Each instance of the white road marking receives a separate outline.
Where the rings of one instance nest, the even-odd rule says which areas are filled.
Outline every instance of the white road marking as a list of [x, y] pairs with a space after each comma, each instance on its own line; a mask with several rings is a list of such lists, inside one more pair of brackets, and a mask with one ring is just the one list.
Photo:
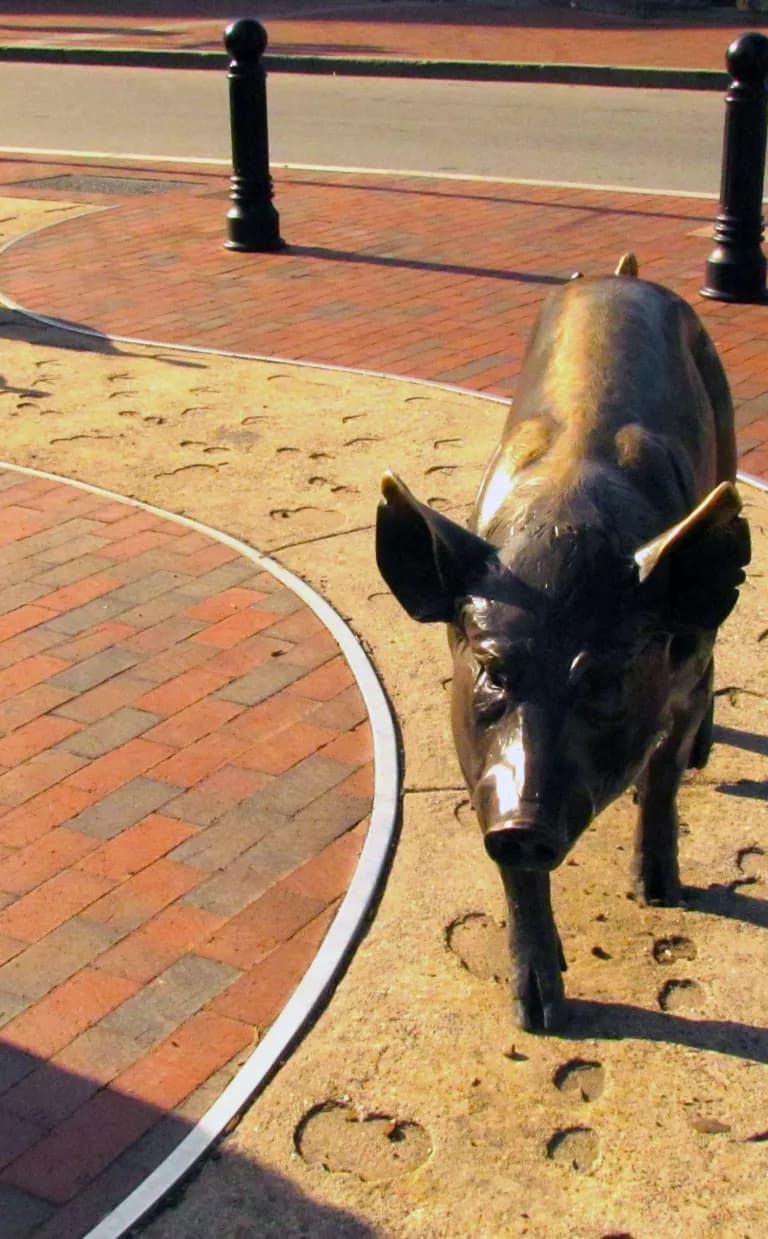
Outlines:
[[[414, 169], [386, 169], [337, 165], [319, 165], [299, 163], [271, 162], [272, 169], [332, 174], [433, 179], [461, 182], [478, 182], [550, 188], [558, 188], [613, 193], [637, 194], [716, 201], [716, 195], [695, 191], [598, 184], [594, 183], [494, 176], [448, 172], [433, 172]], [[213, 158], [92, 151], [0, 146], [0, 155], [21, 155], [59, 158], [63, 160], [83, 159], [166, 165], [218, 167], [229, 168], [231, 160]]]

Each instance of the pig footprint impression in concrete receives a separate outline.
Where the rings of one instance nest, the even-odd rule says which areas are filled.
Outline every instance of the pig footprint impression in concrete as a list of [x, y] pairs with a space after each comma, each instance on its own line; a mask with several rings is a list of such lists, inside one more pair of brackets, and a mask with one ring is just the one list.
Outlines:
[[[657, 999], [660, 1009], [666, 1012], [697, 1012], [701, 1010], [705, 998], [703, 987], [693, 978], [669, 978], [659, 989]], [[696, 944], [689, 938], [683, 935], [671, 935], [654, 940], [651, 952], [654, 960], [662, 966], [695, 960], [697, 956]]]
[[701, 1013], [704, 1002], [704, 991], [700, 984], [692, 979], [684, 978], [682, 979], [669, 979], [660, 989], [658, 995], [658, 1002], [661, 1009], [666, 1012], [673, 1013]]
[[446, 927], [445, 939], [448, 949], [457, 957], [464, 969], [480, 980], [492, 980], [499, 984], [510, 983], [510, 968], [506, 924], [494, 920], [483, 912], [472, 911], [456, 919]]
[[554, 1086], [564, 1095], [579, 1098], [584, 1102], [593, 1102], [601, 1096], [605, 1087], [605, 1071], [601, 1062], [576, 1058], [565, 1063], [556, 1070], [553, 1079]]
[[547, 1144], [546, 1151], [549, 1159], [578, 1173], [588, 1173], [595, 1169], [599, 1160], [599, 1137], [590, 1127], [576, 1126], [556, 1131]]
[[[598, 1134], [590, 1126], [576, 1125], [556, 1130], [548, 1141], [546, 1147], [546, 1156], [551, 1160], [579, 1173], [588, 1173], [597, 1167], [600, 1154], [600, 1143]], [[559, 1066], [553, 1075], [553, 1083], [556, 1089], [566, 1097], [585, 1103], [592, 1103], [602, 1096], [605, 1086], [605, 1069], [599, 1061], [574, 1058]]]
[[361, 1114], [347, 1102], [328, 1100], [311, 1107], [303, 1116], [294, 1132], [295, 1149], [308, 1165], [320, 1166], [328, 1172], [352, 1174], [365, 1181], [387, 1181], [414, 1170], [430, 1157], [432, 1147], [429, 1135], [419, 1123], [380, 1113]]

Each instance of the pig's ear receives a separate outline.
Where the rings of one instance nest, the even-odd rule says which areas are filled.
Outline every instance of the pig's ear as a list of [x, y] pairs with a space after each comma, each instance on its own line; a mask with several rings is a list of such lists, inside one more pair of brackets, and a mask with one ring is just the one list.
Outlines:
[[418, 501], [399, 478], [387, 471], [382, 480], [382, 498], [377, 511], [376, 551], [379, 570], [395, 596], [411, 617], [422, 622], [449, 621], [454, 617], [457, 599], [466, 596], [472, 582], [477, 579], [496, 554], [492, 545], [428, 506]]
[[739, 516], [742, 502], [732, 482], [722, 482], [683, 520], [640, 548], [634, 556], [641, 584], [658, 581], [662, 571], [667, 573], [664, 579], [666, 599], [671, 623], [700, 628], [716, 628], [729, 614], [736, 602], [738, 587], [745, 579], [744, 566], [749, 563], [751, 554], [749, 530], [746, 520]]

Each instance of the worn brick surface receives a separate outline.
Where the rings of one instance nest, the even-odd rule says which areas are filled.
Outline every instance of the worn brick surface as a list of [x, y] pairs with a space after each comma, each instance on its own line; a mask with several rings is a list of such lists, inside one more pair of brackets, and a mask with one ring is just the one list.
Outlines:
[[181, 1021], [193, 1015], [240, 976], [239, 970], [221, 962], [190, 954], [171, 965], [133, 997], [125, 1002], [102, 1021], [103, 1027], [128, 1036], [147, 1046], [154, 1045], [175, 1030]]
[[248, 748], [239, 757], [239, 763], [246, 768], [252, 768], [274, 775], [280, 775], [301, 760], [322, 749], [324, 755], [334, 756], [327, 747], [336, 737], [336, 733], [329, 729], [319, 727], [299, 721], [259, 744]]
[[27, 1150], [38, 1142], [42, 1133], [39, 1126], [9, 1111], [5, 1111], [0, 1101], [0, 1168], [8, 1165]]
[[264, 959], [240, 978], [210, 1004], [210, 1011], [251, 1024], [260, 1029], [267, 1027], [280, 1011], [300, 980], [325, 935], [335, 910], [334, 904], [290, 940], [274, 950]]
[[135, 665], [139, 660], [138, 655], [112, 647], [54, 675], [45, 675], [52, 685], [67, 688], [79, 693], [95, 687], [119, 673]]
[[113, 880], [71, 870], [65, 870], [50, 878], [22, 897], [0, 913], [0, 933], [31, 943], [44, 939], [54, 929], [68, 922], [79, 913], [90, 906], [114, 886]]
[[[164, 857], [153, 862], [100, 898], [90, 900], [87, 909], [87, 919], [108, 926], [121, 935], [135, 928], [157, 912], [191, 890], [205, 878], [203, 870], [176, 863]], [[113, 880], [82, 874], [83, 879], [87, 876], [95, 883], [100, 881], [110, 888], [116, 887]], [[10, 918], [14, 908], [0, 914], [0, 928], [3, 915]]]
[[224, 813], [219, 819], [184, 842], [171, 853], [172, 859], [195, 866], [210, 872], [224, 869], [234, 860], [270, 831], [280, 827], [287, 828], [289, 819], [286, 814], [277, 813], [273, 806], [264, 803], [261, 799], [262, 792], [258, 791]]
[[212, 877], [198, 886], [184, 900], [191, 905], [223, 920], [230, 919], [266, 891], [280, 874], [279, 870], [259, 871], [238, 855], [223, 871], [215, 871]]
[[0, 890], [22, 895], [40, 885], [59, 872], [72, 866], [97, 846], [97, 840], [63, 826], [54, 829], [5, 858], [0, 869]]
[[101, 796], [111, 792], [162, 763], [173, 751], [170, 746], [158, 744], [140, 737], [131, 740], [85, 765], [69, 776], [67, 784]]
[[[80, 725], [74, 721], [49, 715], [44, 715], [17, 729], [0, 742], [0, 765], [8, 767], [20, 764], [30, 757], [62, 741], [80, 731]], [[80, 752], [76, 748], [69, 751]]]
[[[146, 735], [146, 739], [180, 748], [187, 746], [217, 730], [241, 712], [241, 707], [237, 704], [210, 698], [206, 698], [183, 709], [165, 721], [156, 725]], [[2, 752], [2, 745], [0, 741], [0, 755]]]
[[234, 765], [227, 765], [220, 768], [188, 791], [167, 802], [163, 812], [202, 826], [208, 826], [220, 818], [231, 808], [265, 785], [270, 776]]
[[60, 701], [66, 700], [66, 704], [60, 705], [57, 714], [85, 723], [91, 723], [107, 717], [123, 707], [135, 704], [147, 691], [149, 682], [140, 678], [133, 668], [116, 676], [88, 691], [75, 696], [72, 690], [44, 686], [49, 693], [61, 693]]
[[32, 1001], [38, 999], [97, 958], [99, 954], [113, 944], [118, 935], [106, 925], [85, 921], [79, 916], [64, 923], [0, 968], [0, 991], [6, 991]]
[[[64, 718], [54, 718], [50, 721], [67, 729], [62, 733], [65, 738], [60, 740], [57, 747], [90, 759], [101, 756], [145, 733], [157, 723], [157, 717], [148, 712], [124, 707], [96, 723], [86, 727]], [[160, 739], [156, 736], [145, 738]], [[3, 745], [0, 741], [0, 754]]]
[[42, 1058], [48, 1058], [60, 1051], [72, 1040], [130, 997], [135, 991], [137, 984], [126, 978], [114, 976], [97, 968], [86, 968], [70, 978], [48, 995], [3, 1027], [3, 1038], [7, 1043]]
[[100, 966], [117, 975], [127, 977], [144, 984], [151, 980], [188, 952], [199, 948], [221, 924], [223, 918], [203, 908], [187, 903], [175, 903], [141, 926], [100, 957]]
[[176, 1105], [238, 1051], [251, 1043], [253, 1031], [245, 1023], [213, 1014], [199, 1013], [180, 1026], [169, 1039], [158, 1045], [141, 1060], [116, 1078], [115, 1085], [123, 1094], [148, 1100], [160, 1109], [169, 1109]]
[[219, 689], [217, 698], [238, 703], [245, 706], [252, 706], [272, 696], [301, 677], [305, 673], [305, 668], [292, 665], [287, 659], [287, 655], [286, 660], [276, 659], [264, 664], [248, 674], [234, 679], [224, 687]]
[[48, 751], [33, 756], [24, 762], [0, 774], [0, 803], [9, 806], [21, 805], [46, 789], [58, 783], [79, 769], [84, 763], [83, 759], [74, 754], [64, 752]]
[[[103, 796], [72, 819], [70, 824], [73, 829], [103, 839], [110, 839], [152, 812], [159, 809], [174, 797], [174, 789], [168, 784], [139, 775], [108, 795]], [[0, 817], [0, 829], [4, 821]], [[79, 789], [71, 788], [73, 793]]]
[[182, 750], [172, 754], [158, 764], [153, 766], [153, 777], [160, 780], [165, 780], [179, 787], [191, 787], [216, 770], [234, 760], [238, 759], [246, 747], [246, 742], [231, 735], [210, 734], [189, 744]]
[[87, 1074], [71, 1074], [62, 1070], [56, 1063], [46, 1061], [2, 1096], [3, 1108], [47, 1131], [76, 1110], [87, 1100], [97, 1092], [100, 1086], [97, 1080]]
[[61, 784], [42, 793], [0, 817], [0, 843], [16, 847], [22, 847], [63, 823], [72, 821], [91, 801], [89, 793]]
[[226, 926], [213, 935], [207, 944], [198, 948], [200, 954], [243, 970], [257, 962], [282, 942], [287, 941], [323, 911], [325, 903], [307, 894], [277, 884], [244, 910], [232, 918]]
[[178, 819], [158, 814], [150, 814], [134, 826], [126, 829], [110, 841], [93, 851], [96, 841], [87, 836], [76, 836], [80, 839], [87, 839], [91, 847], [83, 848], [83, 852], [91, 852], [82, 859], [77, 858], [77, 867], [87, 872], [122, 881], [164, 856], [189, 836], [197, 832], [197, 828]]

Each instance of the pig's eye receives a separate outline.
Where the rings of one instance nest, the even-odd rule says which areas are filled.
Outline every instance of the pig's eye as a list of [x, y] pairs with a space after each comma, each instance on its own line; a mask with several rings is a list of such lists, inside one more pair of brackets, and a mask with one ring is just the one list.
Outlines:
[[620, 669], [607, 667], [592, 667], [579, 678], [577, 689], [580, 706], [584, 715], [597, 720], [610, 720], [622, 711], [624, 704], [623, 682]]
[[496, 668], [491, 665], [486, 665], [480, 669], [475, 685], [475, 697], [474, 702], [477, 715], [484, 722], [492, 722], [502, 717], [506, 711], [508, 703], [507, 691], [501, 668]]
[[506, 682], [504, 670], [500, 665], [490, 664], [486, 664], [481, 667], [480, 676], [480, 681], [488, 688], [493, 691], [502, 692], [505, 690]]

